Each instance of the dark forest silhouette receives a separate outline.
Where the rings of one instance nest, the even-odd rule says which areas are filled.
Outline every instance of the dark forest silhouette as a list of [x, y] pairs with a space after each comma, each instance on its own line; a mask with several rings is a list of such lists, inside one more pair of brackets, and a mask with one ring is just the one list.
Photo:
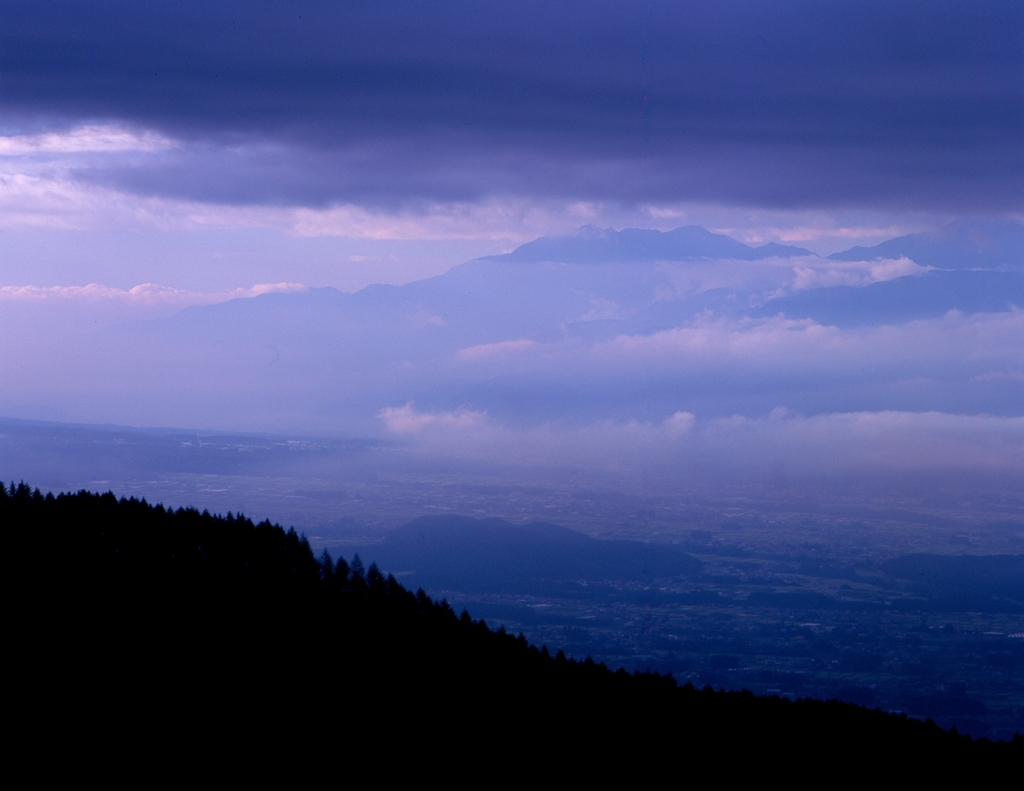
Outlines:
[[730, 760], [729, 771], [816, 765], [836, 759], [853, 771], [896, 762], [919, 774], [926, 767], [992, 769], [1022, 756], [1024, 741], [993, 743], [943, 731], [932, 723], [834, 701], [794, 700], [694, 688], [658, 674], [631, 674], [536, 647], [428, 597], [422, 590], [412, 593], [373, 566], [315, 555], [297, 532], [230, 513], [225, 517], [85, 492], [55, 496], [15, 485], [0, 488], [0, 517], [11, 615], [7, 635], [22, 734], [51, 735], [55, 726], [90, 738], [135, 739], [142, 733], [249, 743], [302, 743], [306, 751], [371, 745], [405, 757], [427, 750], [438, 761], [451, 749], [500, 752], [503, 763], [556, 760], [583, 773], [617, 768], [635, 772], [693, 761]]

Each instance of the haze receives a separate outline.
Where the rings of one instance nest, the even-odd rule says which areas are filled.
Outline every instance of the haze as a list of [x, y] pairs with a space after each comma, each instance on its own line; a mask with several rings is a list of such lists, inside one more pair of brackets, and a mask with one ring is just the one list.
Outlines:
[[[0, 478], [55, 492], [87, 489], [224, 514], [238, 527], [238, 512], [296, 527], [318, 552], [374, 563], [406, 584], [567, 656], [763, 695], [851, 701], [999, 740], [1024, 732], [1024, 8], [1020, 2], [531, 2], [85, 2], [4, 0], [0, 23]], [[51, 507], [12, 485], [1, 499]], [[43, 524], [23, 509], [26, 535]]]

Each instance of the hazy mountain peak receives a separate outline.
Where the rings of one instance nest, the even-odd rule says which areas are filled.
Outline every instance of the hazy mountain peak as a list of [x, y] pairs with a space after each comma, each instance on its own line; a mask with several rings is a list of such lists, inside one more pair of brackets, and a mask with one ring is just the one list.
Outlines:
[[845, 251], [832, 254], [828, 258], [838, 261], [865, 261], [906, 257], [921, 265], [945, 269], [1024, 269], [1024, 222], [1009, 220], [992, 221], [960, 220], [949, 223], [939, 232], [914, 233], [888, 240], [872, 247], [857, 246]]
[[697, 225], [680, 227], [666, 232], [653, 229], [627, 228], [621, 230], [585, 225], [572, 234], [559, 236], [546, 236], [524, 244], [506, 255], [489, 257], [489, 259], [513, 262], [531, 262], [552, 261], [570, 263], [601, 263], [634, 261], [681, 260], [704, 258], [722, 258], [752, 260], [781, 256], [785, 257], [811, 255], [806, 249], [772, 243], [755, 248], [722, 234], [717, 234]]

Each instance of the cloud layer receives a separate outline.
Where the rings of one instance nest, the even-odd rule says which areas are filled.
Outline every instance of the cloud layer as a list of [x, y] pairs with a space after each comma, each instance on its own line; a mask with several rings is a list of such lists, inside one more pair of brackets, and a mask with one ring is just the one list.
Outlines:
[[426, 413], [410, 405], [381, 413], [392, 431], [405, 439], [411, 452], [470, 465], [473, 461], [535, 469], [615, 474], [632, 480], [644, 480], [650, 490], [680, 485], [762, 482], [777, 485], [817, 481], [964, 473], [988, 475], [993, 483], [1024, 482], [1024, 418], [960, 415], [937, 412], [888, 411], [792, 415], [781, 409], [757, 418], [735, 416], [697, 422], [691, 413], [678, 412], [659, 422], [633, 421], [602, 421], [581, 427], [552, 423], [529, 428], [506, 427], [479, 413]]
[[136, 303], [148, 307], [166, 306], [175, 309], [190, 305], [213, 304], [231, 299], [248, 298], [270, 293], [288, 293], [304, 291], [306, 287], [301, 284], [285, 283], [256, 284], [249, 288], [240, 288], [225, 292], [209, 293], [186, 291], [150, 283], [141, 284], [128, 289], [121, 289], [93, 283], [85, 286], [0, 286], [0, 302], [51, 302], [92, 303], [111, 302]]
[[1021, 210], [1024, 106], [1019, 79], [1024, 56], [1024, 11], [1012, 1], [965, 5], [907, 2], [730, 2], [649, 3], [640, 9], [619, 3], [451, 3], [440, 7], [411, 3], [220, 3], [200, 15], [177, 3], [7, 3], [0, 38], [0, 94], [6, 115], [42, 141], [52, 125], [119, 122], [135, 126], [148, 147], [133, 157], [108, 158], [78, 172], [81, 180], [141, 195], [230, 204], [391, 206], [418, 201], [475, 203], [495, 195], [636, 202], [713, 201], [771, 206], [876, 205], [953, 210]]

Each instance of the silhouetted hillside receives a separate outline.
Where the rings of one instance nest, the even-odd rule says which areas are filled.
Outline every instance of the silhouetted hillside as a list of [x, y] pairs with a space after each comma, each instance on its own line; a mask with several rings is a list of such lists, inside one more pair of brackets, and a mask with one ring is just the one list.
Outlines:
[[312, 761], [319, 756], [373, 764], [380, 771], [419, 771], [418, 766], [481, 765], [485, 754], [501, 753], [500, 765], [582, 776], [627, 770], [634, 779], [670, 770], [684, 772], [684, 762], [755, 774], [781, 762], [793, 766], [786, 774], [810, 774], [822, 760], [841, 760], [859, 770], [893, 769], [892, 760], [917, 777], [937, 766], [987, 772], [1020, 757], [1023, 742], [993, 744], [947, 733], [930, 724], [837, 702], [797, 701], [680, 687], [669, 677], [621, 672], [555, 655], [431, 600], [421, 592], [413, 594], [372, 566], [314, 557], [307, 542], [294, 532], [228, 514], [226, 518], [96, 494], [45, 496], [23, 485], [0, 493], [5, 575], [14, 597], [8, 630], [9, 678], [16, 679], [8, 712], [24, 732], [46, 741], [71, 732], [121, 761], [140, 746], [171, 751], [163, 760], [181, 762], [185, 751], [207, 750], [223, 757], [231, 744], [261, 745], [249, 770], [272, 761]]
[[882, 569], [896, 579], [909, 581], [913, 594], [929, 599], [932, 607], [937, 609], [1017, 612], [1024, 613], [1024, 555], [954, 556], [921, 553], [895, 558], [882, 564]]

